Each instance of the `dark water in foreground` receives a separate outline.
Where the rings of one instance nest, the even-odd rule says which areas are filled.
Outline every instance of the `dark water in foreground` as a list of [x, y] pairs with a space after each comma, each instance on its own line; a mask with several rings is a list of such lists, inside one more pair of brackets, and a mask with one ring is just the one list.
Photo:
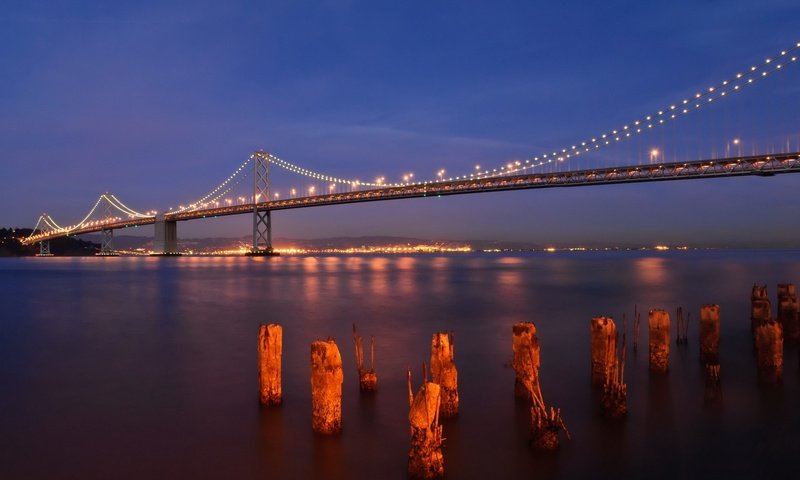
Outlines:
[[[796, 470], [800, 445], [800, 380], [797, 349], [786, 348], [783, 388], [759, 388], [749, 335], [749, 293], [753, 282], [767, 283], [774, 303], [776, 282], [800, 281], [800, 252], [685, 252], [662, 254], [574, 254], [240, 258], [174, 258], [0, 259], [0, 479], [56, 478], [405, 478], [408, 434], [405, 368], [413, 366], [416, 386], [420, 381], [420, 363], [428, 360], [431, 332], [453, 330], [460, 386], [461, 416], [445, 423], [445, 459], [448, 478], [681, 478], [728, 475], [745, 478]], [[670, 373], [665, 379], [648, 376], [646, 346], [628, 362], [629, 417], [620, 423], [606, 421], [596, 413], [589, 381], [589, 318], [595, 315], [631, 315], [635, 302], [643, 309], [662, 307], [673, 313], [679, 304], [692, 313], [688, 347], [672, 348]], [[554, 454], [539, 454], [528, 450], [528, 410], [513, 398], [513, 372], [509, 367], [512, 323], [535, 321], [542, 346], [542, 387], [546, 402], [560, 407], [574, 439]], [[309, 343], [327, 335], [337, 338], [345, 365], [343, 434], [332, 438], [313, 435], [310, 424]], [[256, 338], [260, 321], [284, 324], [284, 406], [273, 409], [260, 409], [257, 400]], [[704, 378], [698, 359], [697, 322], [701, 303], [720, 303], [722, 316], [722, 402], [715, 406], [704, 403]], [[363, 336], [375, 335], [379, 391], [373, 396], [359, 395], [350, 330], [354, 320]]]

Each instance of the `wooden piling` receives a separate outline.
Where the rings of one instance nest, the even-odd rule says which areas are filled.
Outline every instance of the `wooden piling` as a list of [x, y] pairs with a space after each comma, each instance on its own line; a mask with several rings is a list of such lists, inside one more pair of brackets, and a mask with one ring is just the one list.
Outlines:
[[648, 320], [649, 328], [649, 367], [652, 372], [661, 373], [665, 373], [668, 371], [669, 361], [670, 337], [670, 318], [668, 313], [662, 309], [654, 309], [649, 312]]
[[762, 321], [756, 326], [755, 333], [755, 342], [759, 375], [761, 381], [767, 383], [775, 383], [780, 381], [782, 377], [783, 357], [783, 330], [781, 324], [775, 320], [771, 319], [766, 321]]
[[615, 324], [612, 318], [608, 317], [595, 317], [590, 320], [591, 344], [591, 380], [593, 385], [598, 386], [603, 386], [617, 373], [614, 371], [616, 363], [617, 347], [616, 340], [617, 336]]
[[[554, 450], [559, 448], [560, 444], [559, 431], [564, 430], [567, 439], [571, 439], [569, 432], [563, 420], [560, 409], [552, 407], [547, 407], [543, 399], [540, 386], [537, 382], [535, 386], [531, 385], [532, 396], [531, 417], [531, 432], [532, 434], [531, 445], [534, 449], [541, 450]], [[538, 380], [538, 371], [535, 376]]]
[[679, 306], [676, 313], [676, 345], [688, 345], [688, 327], [691, 313], [689, 311], [684, 319], [683, 308]]
[[627, 386], [624, 380], [624, 376], [627, 346], [626, 343], [626, 334], [623, 326], [622, 345], [619, 355], [617, 353], [618, 334], [607, 340], [609, 356], [611, 358], [608, 370], [610, 374], [603, 385], [603, 390], [600, 402], [601, 409], [604, 415], [611, 418], [619, 418], [627, 415]]
[[512, 366], [515, 372], [515, 383], [514, 390], [517, 397], [531, 400], [532, 394], [527, 385], [538, 385], [538, 378], [533, 377], [538, 375], [539, 367], [539, 347], [538, 340], [536, 336], [536, 328], [534, 324], [530, 322], [523, 322], [512, 325], [512, 347], [513, 355]]
[[769, 321], [772, 317], [771, 305], [768, 298], [767, 285], [762, 286], [754, 285], [751, 292], [751, 331], [755, 334], [756, 326], [761, 323]]
[[277, 324], [261, 324], [259, 328], [258, 345], [260, 395], [260, 403], [264, 405], [278, 405], [282, 403], [281, 369], [282, 351], [282, 327]]
[[311, 345], [311, 385], [312, 407], [312, 426], [314, 431], [325, 434], [333, 434], [341, 432], [342, 425], [341, 412], [343, 374], [341, 357], [338, 347], [333, 339], [315, 341]]
[[638, 310], [638, 305], [634, 305], [634, 316], [633, 323], [634, 321], [633, 330], [634, 334], [633, 347], [634, 354], [638, 353], [638, 346], [640, 335], [641, 314]]
[[377, 387], [377, 375], [374, 369], [374, 337], [370, 336], [370, 369], [364, 368], [364, 361], [363, 340], [361, 336], [357, 334], [356, 327], [353, 323], [353, 336], [357, 370], [359, 377], [359, 386], [362, 391], [374, 391]]
[[721, 406], [723, 402], [723, 398], [720, 379], [720, 367], [719, 363], [713, 364], [707, 363], [704, 365], [705, 369], [705, 377], [706, 379], [704, 393], [704, 405], [712, 408]]
[[410, 411], [408, 417], [410, 423], [411, 439], [411, 445], [408, 457], [408, 473], [411, 478], [427, 479], [442, 478], [444, 474], [444, 465], [442, 449], [443, 438], [441, 425], [439, 423], [439, 414], [441, 399], [441, 390], [440, 385], [424, 380], [416, 396], [413, 393], [411, 379], [411, 370], [408, 369], [407, 376]]
[[720, 314], [719, 305], [713, 304], [706, 304], [701, 307], [699, 332], [700, 340], [700, 359], [703, 364], [719, 364], [720, 321]]
[[787, 284], [778, 284], [778, 318], [783, 328], [784, 338], [786, 342], [796, 344], [800, 339], [800, 310], [794, 284], [789, 283]]
[[438, 384], [441, 388], [441, 393], [440, 414], [445, 418], [454, 416], [458, 414], [459, 404], [458, 388], [457, 384], [458, 376], [456, 367], [454, 363], [454, 347], [452, 334], [440, 332], [432, 335], [431, 361], [430, 359], [431, 378], [432, 382]]

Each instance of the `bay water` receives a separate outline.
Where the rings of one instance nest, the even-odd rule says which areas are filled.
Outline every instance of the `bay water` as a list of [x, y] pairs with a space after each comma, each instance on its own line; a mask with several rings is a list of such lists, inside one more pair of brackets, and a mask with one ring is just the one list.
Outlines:
[[[800, 251], [709, 251], [425, 254], [409, 255], [144, 258], [0, 258], [0, 479], [345, 478], [405, 478], [409, 439], [406, 369], [411, 366], [415, 390], [422, 381], [422, 363], [429, 361], [432, 332], [453, 331], [461, 404], [458, 418], [444, 420], [444, 453], [447, 478], [696, 478], [702, 476], [746, 478], [795, 472], [800, 450], [800, 375], [797, 348], [786, 345], [782, 386], [759, 386], [750, 332], [750, 291], [753, 283], [767, 284], [775, 312], [776, 283], [800, 282]], [[511, 325], [524, 321], [535, 322], [541, 347], [541, 385], [546, 404], [559, 407], [573, 438], [552, 454], [530, 450], [529, 407], [514, 398], [511, 362]], [[621, 329], [623, 312], [628, 319], [628, 417], [616, 422], [601, 417], [590, 381], [589, 320], [594, 316], [613, 316]], [[344, 362], [343, 433], [329, 438], [311, 431], [310, 342], [328, 336], [337, 340]], [[680, 305], [689, 316], [689, 345], [671, 345], [669, 375], [650, 376], [647, 359], [647, 310], [662, 307], [673, 316]], [[265, 409], [258, 404], [257, 337], [259, 323], [283, 324], [283, 406]], [[698, 326], [700, 305], [715, 302], [721, 307], [721, 389], [708, 391], [699, 359]], [[365, 339], [375, 336], [378, 392], [359, 393], [351, 332], [353, 322]], [[643, 312], [638, 353], [631, 351], [634, 304]]]

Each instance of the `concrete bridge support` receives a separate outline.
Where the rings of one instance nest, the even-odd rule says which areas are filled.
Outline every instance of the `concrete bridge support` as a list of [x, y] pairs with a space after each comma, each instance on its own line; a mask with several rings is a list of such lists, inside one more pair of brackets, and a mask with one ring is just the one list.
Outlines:
[[167, 221], [164, 214], [157, 214], [155, 224], [155, 231], [153, 255], [166, 256], [175, 255], [179, 255], [177, 243], [177, 221]]

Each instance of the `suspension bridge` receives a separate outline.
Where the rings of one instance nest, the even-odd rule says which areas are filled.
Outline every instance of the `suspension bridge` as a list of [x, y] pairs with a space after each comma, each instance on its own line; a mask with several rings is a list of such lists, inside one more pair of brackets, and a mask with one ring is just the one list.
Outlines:
[[[102, 193], [83, 220], [68, 226], [62, 226], [46, 213], [40, 216], [30, 236], [23, 240], [24, 244], [39, 244], [41, 256], [51, 255], [49, 241], [57, 237], [103, 232], [100, 255], [113, 255], [113, 230], [155, 224], [154, 253], [160, 255], [178, 255], [177, 222], [233, 215], [252, 215], [252, 255], [273, 255], [271, 213], [275, 211], [365, 202], [529, 189], [751, 176], [769, 177], [780, 174], [800, 172], [800, 148], [793, 151], [788, 144], [781, 151], [743, 155], [737, 138], [731, 141], [737, 153], [732, 155], [729, 142], [724, 155], [673, 162], [658, 161], [659, 151], [651, 150], [647, 163], [632, 164], [624, 158], [614, 160], [618, 166], [598, 166], [594, 168], [571, 169], [570, 161], [653, 131], [701, 109], [705, 110], [757, 82], [763, 81], [798, 62], [799, 42], [791, 47], [718, 83], [614, 129], [569, 145], [522, 160], [446, 178], [442, 169], [432, 178], [424, 180], [413, 179], [413, 174], [404, 175], [401, 182], [387, 183], [382, 176], [370, 183], [306, 169], [263, 150], [252, 153], [231, 175], [199, 200], [162, 212], [153, 211], [141, 212], [130, 208], [111, 193]], [[328, 190], [318, 192], [314, 185], [299, 196], [294, 188], [283, 199], [271, 184], [271, 173], [276, 169], [324, 184]], [[248, 183], [246, 194], [241, 191]]]

